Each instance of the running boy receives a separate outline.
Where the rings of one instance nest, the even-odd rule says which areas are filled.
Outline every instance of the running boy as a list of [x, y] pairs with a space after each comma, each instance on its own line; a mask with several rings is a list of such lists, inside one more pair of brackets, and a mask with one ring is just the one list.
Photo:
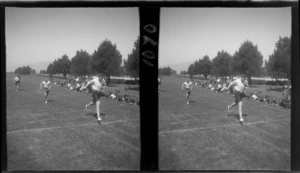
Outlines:
[[16, 86], [16, 90], [18, 93], [19, 89], [20, 81], [21, 79], [19, 74], [14, 78], [14, 82]]
[[93, 101], [86, 105], [86, 111], [91, 105], [96, 104], [97, 120], [100, 125], [101, 123], [100, 121], [102, 120], [100, 116], [100, 99], [102, 90], [105, 88], [106, 84], [104, 79], [101, 79], [97, 76], [96, 75], [93, 79], [88, 82], [85, 86], [85, 88], [89, 88], [87, 87], [91, 86], [92, 92]]
[[51, 86], [50, 84], [51, 84], [49, 80], [48, 81], [46, 77], [45, 76], [44, 81], [42, 81], [40, 85], [40, 89], [43, 89], [44, 90], [45, 100], [46, 105], [48, 102], [48, 100], [47, 100]]
[[247, 96], [244, 94], [245, 89], [245, 80], [244, 76], [242, 79], [241, 77], [231, 82], [228, 87], [229, 88], [233, 87], [233, 91], [235, 98], [235, 102], [234, 102], [230, 105], [228, 105], [228, 112], [232, 106], [238, 105], [239, 107], [239, 119], [241, 123], [244, 121], [242, 114], [242, 98]]
[[186, 80], [182, 85], [182, 91], [185, 87], [186, 93], [186, 97], [187, 95], [186, 99], [186, 103], [189, 104], [189, 98], [191, 94], [191, 92], [193, 88], [193, 84], [189, 78], [186, 78]]

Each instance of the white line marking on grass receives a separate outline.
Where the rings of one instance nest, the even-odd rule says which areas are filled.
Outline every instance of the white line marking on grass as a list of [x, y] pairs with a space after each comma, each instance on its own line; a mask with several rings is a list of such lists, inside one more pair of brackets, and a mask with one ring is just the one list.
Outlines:
[[[194, 114], [171, 114], [171, 116], [175, 118], [176, 116], [180, 116], [193, 115], [191, 116], [200, 115], [207, 115], [211, 116], [209, 114], [217, 113], [228, 112], [227, 110], [221, 111], [217, 111], [211, 110], [211, 112], [200, 113]], [[190, 118], [192, 119], [182, 120], [178, 120], [176, 117], [177, 122], [172, 122], [169, 124], [175, 124], [184, 122], [193, 121], [195, 120], [195, 117]], [[244, 109], [245, 110], [251, 110], [258, 107], [263, 107], [267, 105], [263, 105], [261, 106], [257, 106]], [[223, 116], [221, 117], [214, 117], [217, 118], [222, 118]], [[231, 110], [230, 112], [232, 112]]]
[[63, 129], [75, 127], [79, 127], [93, 125], [97, 125], [101, 126], [101, 124], [110, 124], [122, 122], [131, 121], [138, 120], [136, 119], [129, 119], [125, 120], [120, 120], [109, 122], [103, 122], [99, 125], [98, 123], [93, 123], [81, 124], [66, 126], [54, 127], [40, 128], [24, 130], [19, 130], [7, 132], [7, 134], [21, 133], [26, 132], [32, 132], [37, 131], [50, 130]]
[[[159, 134], [160, 134], [176, 133], [177, 131], [177, 133], [190, 131], [199, 130], [214, 129], [219, 128], [223, 128], [237, 126], [241, 126], [242, 128], [243, 124], [242, 126], [239, 122], [238, 124], [221, 125], [219, 126], [203, 127], [187, 129], [182, 129], [166, 131], [159, 132]], [[261, 121], [249, 123], [244, 123], [244, 126], [252, 125], [253, 124], [266, 123], [271, 122], [282, 121], [291, 120], [289, 119], [277, 119], [277, 120]]]
[[[196, 115], [209, 114], [214, 113], [229, 112], [226, 110], [222, 110], [220, 111], [216, 111], [204, 112], [198, 113], [184, 114], [170, 114], [173, 116], [181, 116]], [[243, 109], [244, 110], [249, 110], [260, 107], [264, 107], [267, 105], [259, 105], [261, 106], [257, 106]]]
[[[80, 110], [71, 110], [70, 108], [70, 111], [55, 112], [49, 113], [51, 112], [42, 113], [38, 113], [26, 114], [26, 116], [30, 116], [41, 115], [39, 116], [45, 115], [60, 114], [62, 114], [72, 112], [77, 112]], [[12, 118], [24, 116], [23, 114], [21, 115], [22, 114], [17, 115], [19, 114], [15, 115], [11, 115], [6, 117], [8, 118]]]
[[[56, 112], [52, 112], [38, 113], [26, 114], [26, 116], [33, 116], [38, 115], [36, 116], [48, 115], [59, 114], [63, 114], [71, 112], [75, 112], [82, 111], [80, 110], [76, 110], [71, 108], [69, 108], [69, 111]], [[104, 107], [106, 106], [100, 108], [103, 110], [104, 108], [104, 110], [112, 108], [126, 106], [123, 104], [119, 105], [111, 106]], [[10, 115], [6, 117], [8, 118], [14, 118], [24, 116], [23, 114], [14, 114], [16, 115]], [[85, 111], [85, 109], [82, 110], [83, 111]]]

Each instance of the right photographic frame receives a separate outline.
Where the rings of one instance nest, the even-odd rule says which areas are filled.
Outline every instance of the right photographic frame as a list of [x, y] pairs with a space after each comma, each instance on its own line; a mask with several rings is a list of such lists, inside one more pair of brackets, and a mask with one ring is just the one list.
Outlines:
[[277, 8], [161, 8], [160, 15], [159, 74], [158, 78], [159, 84], [159, 170], [226, 170], [287, 171], [291, 170], [291, 67], [292, 7], [279, 7]]

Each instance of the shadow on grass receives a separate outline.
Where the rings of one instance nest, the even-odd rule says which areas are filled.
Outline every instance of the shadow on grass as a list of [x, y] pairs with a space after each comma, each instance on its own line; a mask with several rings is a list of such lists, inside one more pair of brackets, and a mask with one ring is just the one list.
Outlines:
[[18, 91], [25, 91], [25, 89], [21, 88], [19, 88]]
[[[235, 114], [233, 113], [226, 116], [230, 117], [234, 117], [239, 120], [239, 114]], [[247, 117], [249, 115], [247, 114], [242, 114], [243, 117]]]
[[55, 101], [53, 100], [49, 99], [51, 100], [47, 100], [48, 103], [53, 102]]

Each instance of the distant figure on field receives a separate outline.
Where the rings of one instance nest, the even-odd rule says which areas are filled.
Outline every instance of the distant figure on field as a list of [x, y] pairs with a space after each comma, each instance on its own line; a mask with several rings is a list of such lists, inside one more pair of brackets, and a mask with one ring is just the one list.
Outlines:
[[158, 79], [158, 87], [160, 87], [162, 83], [162, 77], [159, 76]]
[[189, 104], [189, 98], [191, 94], [192, 88], [193, 90], [193, 85], [192, 81], [188, 78], [186, 78], [186, 80], [182, 85], [182, 90], [185, 89], [186, 93], [186, 104]]
[[17, 75], [14, 79], [14, 83], [16, 86], [16, 91], [18, 92], [19, 91], [19, 87], [21, 78], [19, 74], [17, 74]]
[[45, 100], [46, 105], [48, 102], [48, 97], [51, 86], [51, 83], [49, 79], [48, 81], [46, 76], [43, 81], [42, 81], [40, 85], [40, 89], [43, 89], [44, 90]]

